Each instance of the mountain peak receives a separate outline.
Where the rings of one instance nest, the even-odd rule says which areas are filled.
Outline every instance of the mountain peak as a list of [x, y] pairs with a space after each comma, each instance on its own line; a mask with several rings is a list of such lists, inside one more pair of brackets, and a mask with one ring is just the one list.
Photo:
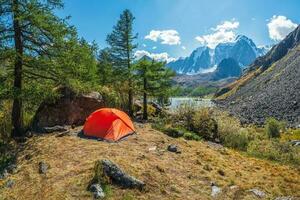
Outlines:
[[212, 49], [206, 46], [201, 46], [194, 50], [191, 55], [183, 59], [179, 59], [176, 61], [170, 63], [167, 65], [178, 73], [189, 74], [196, 74], [200, 73], [204, 70], [209, 69], [220, 64], [221, 61], [226, 58], [232, 58], [242, 67], [247, 66], [253, 62], [256, 58], [265, 54], [267, 50], [265, 49], [258, 48], [255, 44], [251, 39], [244, 35], [238, 35], [234, 41], [226, 43], [221, 43], [217, 45], [215, 49]]

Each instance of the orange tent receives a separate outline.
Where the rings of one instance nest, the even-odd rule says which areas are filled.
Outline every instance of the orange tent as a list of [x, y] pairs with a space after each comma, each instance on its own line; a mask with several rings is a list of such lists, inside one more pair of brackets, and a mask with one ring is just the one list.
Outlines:
[[126, 136], [135, 132], [135, 130], [132, 122], [128, 115], [122, 111], [116, 109], [110, 108], [102, 108], [92, 113], [86, 120], [83, 130], [85, 136], [88, 136], [95, 137], [110, 141], [117, 141]]

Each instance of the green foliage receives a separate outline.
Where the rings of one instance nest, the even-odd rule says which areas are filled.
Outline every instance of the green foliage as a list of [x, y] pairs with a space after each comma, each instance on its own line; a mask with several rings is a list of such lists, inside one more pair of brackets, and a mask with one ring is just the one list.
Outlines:
[[289, 164], [299, 165], [300, 163], [300, 149], [296, 147], [291, 146], [289, 143], [284, 142], [284, 143], [280, 142], [276, 139], [268, 139], [264, 140], [256, 139], [249, 143], [249, 145], [247, 149], [247, 152], [251, 155], [258, 157]]
[[248, 146], [248, 145], [252, 139], [252, 138], [249, 134], [248, 130], [246, 129], [242, 129], [238, 132], [233, 132], [228, 134], [223, 138], [223, 142], [226, 147], [228, 147], [239, 150], [244, 151], [246, 151]]
[[184, 104], [176, 108], [173, 118], [173, 124], [177, 126], [185, 127], [188, 130], [192, 130], [193, 126], [193, 116], [195, 115], [196, 111], [195, 107], [193, 107], [193, 105], [188, 104]]
[[211, 113], [209, 109], [205, 108], [197, 110], [193, 116], [192, 121], [192, 125], [191, 130], [197, 133], [199, 136], [209, 140], [215, 140], [219, 138], [218, 133], [218, 126], [217, 121], [213, 118]]
[[279, 121], [274, 118], [268, 118], [266, 121], [265, 127], [265, 131], [267, 135], [271, 138], [279, 138], [280, 136], [280, 131], [285, 129], [285, 125], [284, 123]]
[[192, 140], [199, 141], [203, 139], [195, 133], [191, 132], [185, 132], [183, 136], [186, 140]]
[[109, 52], [109, 49], [103, 49], [102, 51], [101, 49], [98, 59], [98, 63], [97, 68], [98, 66], [98, 72], [101, 84], [107, 86], [111, 84], [115, 81], [115, 77], [113, 69], [113, 61]]
[[10, 102], [8, 101], [0, 101], [0, 142], [3, 141], [7, 141], [10, 135], [11, 131], [11, 126], [12, 128], [11, 121], [11, 106], [12, 106]]

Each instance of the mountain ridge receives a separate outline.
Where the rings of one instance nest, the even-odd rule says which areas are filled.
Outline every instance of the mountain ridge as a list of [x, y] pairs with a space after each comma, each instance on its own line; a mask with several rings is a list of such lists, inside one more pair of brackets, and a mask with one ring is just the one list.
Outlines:
[[192, 52], [188, 57], [183, 58], [179, 58], [178, 60], [168, 63], [168, 66], [179, 74], [183, 74], [192, 75], [214, 71], [216, 67], [223, 59], [228, 58], [232, 58], [236, 60], [241, 67], [244, 67], [252, 63], [256, 58], [265, 54], [267, 49], [257, 47], [253, 41], [249, 38], [243, 35], [238, 35], [234, 41], [225, 43], [221, 43], [216, 46], [214, 50], [206, 46], [199, 47]]

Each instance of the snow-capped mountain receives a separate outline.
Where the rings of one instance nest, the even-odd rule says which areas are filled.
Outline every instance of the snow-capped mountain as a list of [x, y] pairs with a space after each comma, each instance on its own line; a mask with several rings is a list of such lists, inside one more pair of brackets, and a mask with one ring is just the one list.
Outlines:
[[179, 58], [178, 60], [168, 63], [168, 66], [175, 71], [180, 74], [195, 74], [209, 72], [213, 71], [220, 63], [223, 59], [228, 58], [233, 58], [242, 68], [250, 64], [258, 57], [264, 55], [268, 51], [268, 47], [257, 47], [253, 41], [249, 38], [243, 35], [239, 35], [233, 42], [225, 43], [221, 43], [216, 46], [215, 49], [210, 49], [209, 47], [203, 46], [198, 48], [191, 53], [191, 55], [185, 58]]

